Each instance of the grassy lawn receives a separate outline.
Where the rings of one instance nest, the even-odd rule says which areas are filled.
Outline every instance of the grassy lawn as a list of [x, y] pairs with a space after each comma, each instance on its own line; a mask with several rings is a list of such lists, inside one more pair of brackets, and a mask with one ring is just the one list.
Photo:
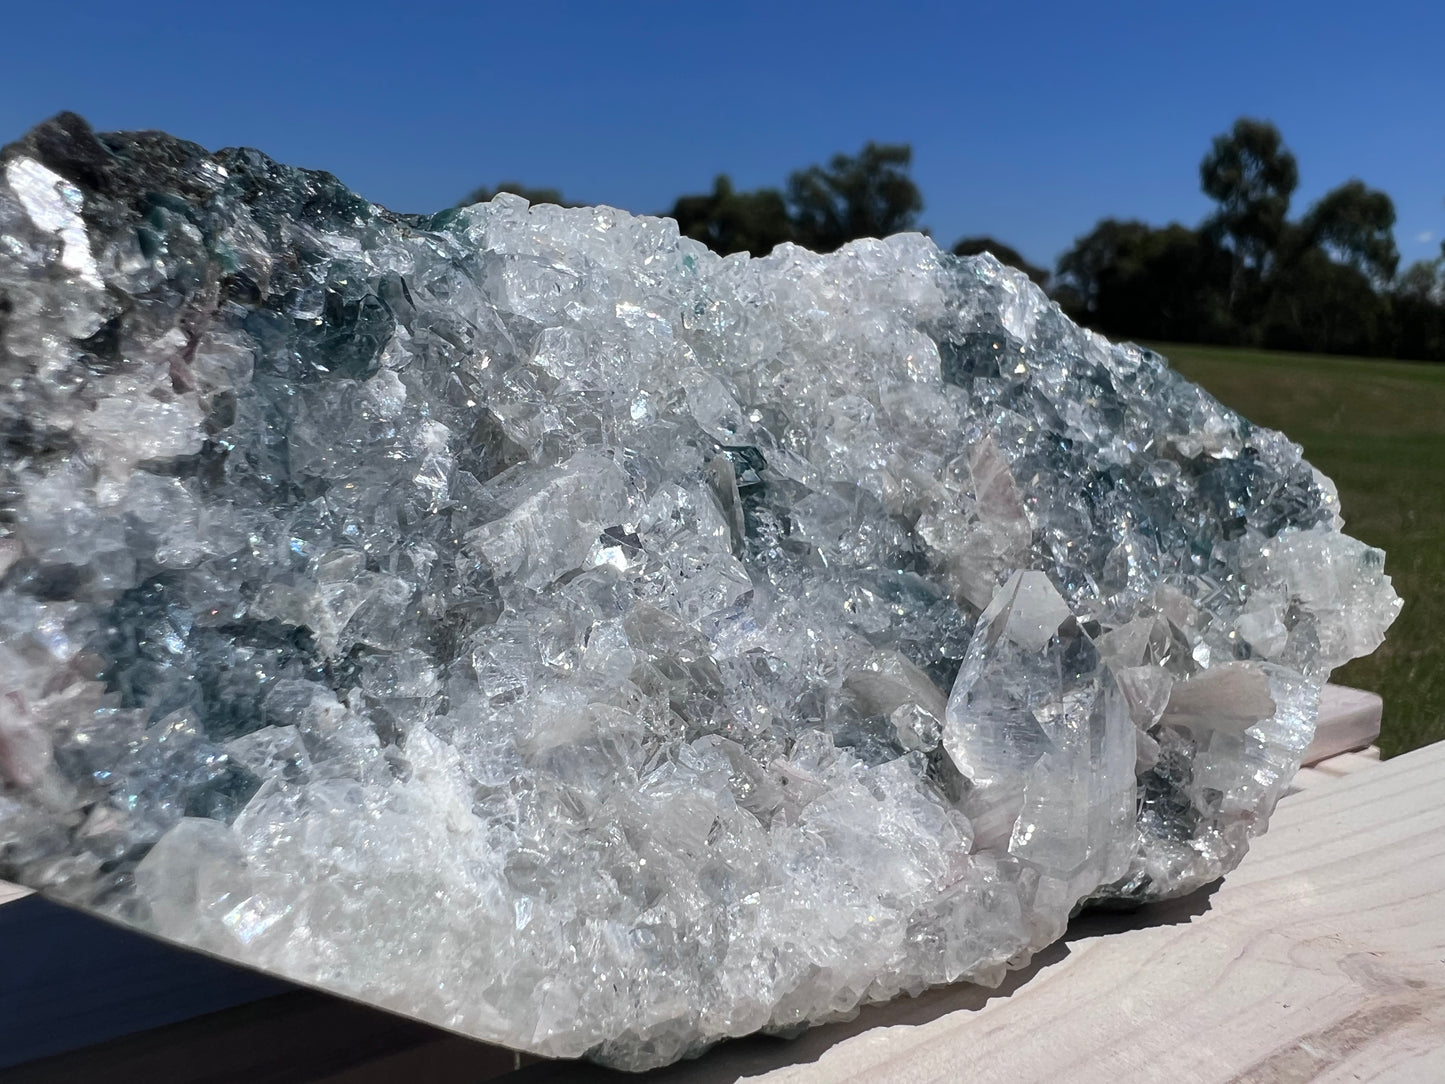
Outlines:
[[1386, 567], [1405, 603], [1384, 644], [1373, 656], [1350, 663], [1335, 673], [1335, 680], [1378, 692], [1386, 701], [1380, 746], [1387, 757], [1445, 738], [1445, 366], [1181, 345], [1155, 344], [1179, 371], [1255, 422], [1281, 430], [1302, 446], [1308, 459], [1337, 483], [1348, 532], [1388, 552]]

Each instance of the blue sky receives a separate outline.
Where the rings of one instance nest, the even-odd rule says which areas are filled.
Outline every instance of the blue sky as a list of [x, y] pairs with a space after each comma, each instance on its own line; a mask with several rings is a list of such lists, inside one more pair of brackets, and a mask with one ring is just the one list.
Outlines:
[[910, 142], [927, 206], [922, 220], [944, 245], [965, 234], [990, 233], [1046, 264], [1103, 215], [1195, 223], [1207, 210], [1196, 169], [1210, 139], [1243, 113], [1275, 120], [1301, 163], [1296, 211], [1334, 185], [1356, 175], [1395, 198], [1404, 261], [1438, 255], [1445, 217], [1445, 6], [1439, 3], [1265, 3], [852, 3], [648, 0], [577, 3], [274, 3], [27, 1], [7, 7], [0, 78], [0, 139], [9, 139], [56, 110], [75, 109], [101, 129], [159, 127], [212, 147], [248, 143], [288, 162], [331, 170], [367, 197], [400, 210], [437, 210], [479, 185], [509, 179], [559, 188], [572, 199], [658, 212], [726, 170], [741, 187], [782, 183], [790, 170], [875, 140]]

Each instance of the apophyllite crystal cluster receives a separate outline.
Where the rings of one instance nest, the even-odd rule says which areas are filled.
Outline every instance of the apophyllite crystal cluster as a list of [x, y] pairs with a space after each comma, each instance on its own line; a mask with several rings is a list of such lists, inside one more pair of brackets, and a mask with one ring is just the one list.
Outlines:
[[0, 876], [165, 938], [516, 1048], [645, 1068], [725, 1037], [827, 1019], [867, 1002], [962, 979], [988, 983], [1060, 935], [1071, 912], [1092, 900], [1146, 900], [1194, 890], [1238, 863], [1297, 767], [1330, 668], [1377, 645], [1399, 607], [1378, 552], [1344, 535], [1333, 488], [1282, 434], [1249, 425], [1147, 351], [1078, 329], [1026, 279], [989, 258], [951, 259], [918, 234], [855, 243], [830, 256], [785, 246], [763, 259], [719, 258], [663, 220], [601, 208], [530, 207], [516, 196], [424, 218], [387, 212], [322, 173], [284, 167], [251, 150], [211, 152], [159, 133], [97, 134], [65, 115], [4, 149], [0, 166]]

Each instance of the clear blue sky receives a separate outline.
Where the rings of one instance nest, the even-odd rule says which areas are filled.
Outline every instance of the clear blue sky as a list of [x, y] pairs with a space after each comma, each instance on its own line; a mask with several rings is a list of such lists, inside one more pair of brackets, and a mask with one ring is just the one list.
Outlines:
[[1046, 264], [1103, 215], [1194, 223], [1206, 212], [1196, 168], [1211, 138], [1243, 113], [1273, 119], [1299, 159], [1302, 182], [1295, 209], [1351, 176], [1389, 192], [1399, 209], [1398, 241], [1405, 261], [1437, 255], [1445, 226], [1445, 3], [1435, 2], [1188, 3], [900, 3], [617, 0], [570, 3], [328, 3], [212, 0], [118, 3], [17, 1], [5, 6], [0, 74], [0, 141], [63, 108], [77, 110], [102, 129], [160, 127], [209, 146], [254, 145], [290, 163], [328, 169], [369, 198], [400, 210], [437, 210], [479, 185], [508, 179], [561, 188], [568, 198], [658, 212], [726, 170], [740, 186], [781, 184], [790, 170], [875, 140], [910, 142], [927, 204], [923, 220], [944, 245], [965, 234], [990, 233]]

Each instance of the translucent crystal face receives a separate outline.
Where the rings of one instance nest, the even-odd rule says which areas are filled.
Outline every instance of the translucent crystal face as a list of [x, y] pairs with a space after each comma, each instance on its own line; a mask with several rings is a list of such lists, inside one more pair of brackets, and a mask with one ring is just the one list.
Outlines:
[[1265, 823], [1311, 734], [1319, 688], [1334, 665], [1375, 647], [1399, 607], [1377, 552], [1342, 534], [1334, 492], [1281, 434], [1250, 426], [1139, 347], [1113, 345], [1070, 324], [1028, 280], [986, 257], [954, 260], [917, 234], [856, 243], [828, 257], [785, 246], [764, 259], [718, 258], [663, 221], [600, 208], [531, 207], [515, 196], [425, 219], [387, 213], [322, 174], [281, 167], [254, 151], [207, 152], [157, 133], [103, 136], [61, 118], [5, 150], [0, 188], [0, 874], [144, 930], [495, 1042], [644, 1068], [726, 1036], [826, 1019], [865, 1001], [964, 978], [987, 982], [1056, 937], [1081, 901], [1185, 893], [1230, 869]]

